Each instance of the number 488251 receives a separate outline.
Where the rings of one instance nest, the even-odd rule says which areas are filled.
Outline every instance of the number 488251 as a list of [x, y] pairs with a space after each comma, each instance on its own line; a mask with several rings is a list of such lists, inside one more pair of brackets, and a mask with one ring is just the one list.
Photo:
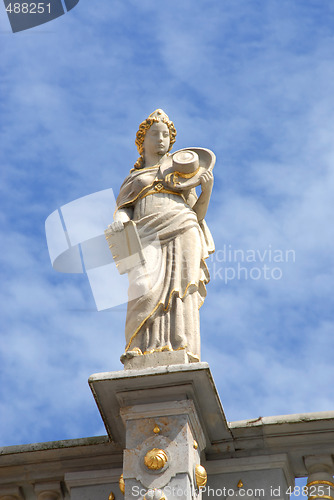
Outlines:
[[330, 491], [331, 486], [326, 486], [319, 484], [320, 485], [301, 486], [303, 487], [297, 486], [292, 487], [290, 486], [286, 492], [287, 495], [291, 495], [307, 497], [314, 498], [332, 498], [330, 495], [331, 489]]
[[22, 3], [14, 2], [16, 3], [11, 3], [6, 7], [6, 11], [9, 13], [20, 14], [36, 14], [51, 13], [51, 3], [47, 4], [43, 2], [39, 3]]

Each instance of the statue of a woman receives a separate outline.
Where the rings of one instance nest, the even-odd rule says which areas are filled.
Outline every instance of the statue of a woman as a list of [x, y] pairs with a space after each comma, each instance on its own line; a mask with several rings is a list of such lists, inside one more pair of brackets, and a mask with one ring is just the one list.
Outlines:
[[[209, 275], [205, 260], [214, 249], [214, 243], [204, 220], [208, 206], [213, 184], [212, 168], [215, 160], [213, 153], [202, 148], [192, 148], [170, 155], [169, 153], [175, 141], [176, 131], [173, 124], [162, 110], [158, 109], [140, 124], [136, 139], [136, 143], [140, 157], [121, 187], [117, 202], [117, 207], [114, 217], [114, 223], [109, 226], [112, 231], [121, 231], [127, 221], [132, 220], [136, 223], [137, 230], [145, 251], [145, 242], [158, 236], [159, 246], [159, 259], [150, 254], [155, 245], [148, 245], [146, 252], [146, 264], [138, 266], [129, 272], [129, 298], [125, 328], [126, 346], [123, 359], [155, 352], [185, 350], [193, 361], [200, 359], [200, 338], [199, 309], [204, 301]], [[201, 184], [201, 195], [197, 199], [195, 186]], [[155, 278], [147, 288], [147, 278], [153, 274]]]

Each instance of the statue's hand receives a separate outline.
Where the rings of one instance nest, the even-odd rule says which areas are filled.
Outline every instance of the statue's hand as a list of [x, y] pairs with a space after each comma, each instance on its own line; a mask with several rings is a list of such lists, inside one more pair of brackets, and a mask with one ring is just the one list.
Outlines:
[[123, 230], [124, 229], [124, 225], [122, 221], [116, 221], [109, 225], [108, 224], [108, 229], [109, 229], [113, 232], [119, 232]]
[[213, 173], [211, 171], [207, 171], [200, 177], [200, 181], [202, 189], [202, 192], [211, 192], [212, 190], [213, 185], [214, 181]]

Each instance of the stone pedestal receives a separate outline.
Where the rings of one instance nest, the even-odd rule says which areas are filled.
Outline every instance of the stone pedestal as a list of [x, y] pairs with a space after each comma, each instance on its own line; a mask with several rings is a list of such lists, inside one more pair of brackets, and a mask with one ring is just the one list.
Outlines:
[[196, 363], [200, 360], [195, 356], [189, 353], [184, 350], [179, 351], [172, 351], [156, 352], [144, 355], [140, 355], [132, 357], [127, 357], [125, 353], [121, 358], [121, 360], [124, 365], [124, 369], [128, 370], [131, 369], [131, 370], [136, 369], [134, 370], [149, 368], [154, 368], [158, 366], [165, 366], [185, 364], [192, 363]]
[[[184, 500], [193, 498], [198, 487], [196, 482], [195, 471], [196, 466], [200, 464], [200, 454], [205, 446], [205, 440], [193, 401], [170, 401], [157, 404], [147, 404], [127, 407], [120, 411], [127, 430], [126, 435], [126, 448], [124, 452], [124, 462], [125, 498], [138, 498], [137, 492], [143, 489], [143, 494], [138, 497], [142, 498], [145, 494], [145, 490], [156, 489], [163, 489], [167, 498], [173, 498], [177, 496]], [[173, 490], [179, 490], [179, 495], [173, 494]]]
[[139, 498], [160, 498], [164, 495], [167, 499], [178, 498], [185, 500], [201, 497], [201, 487], [206, 485], [206, 473], [200, 461], [204, 458], [204, 449], [213, 450], [216, 442], [222, 443], [225, 449], [232, 446], [232, 438], [207, 363], [193, 363], [178, 365], [162, 366], [148, 369], [132, 370], [93, 375], [89, 381], [110, 438], [125, 446], [123, 475], [126, 499]]
[[[197, 500], [212, 497], [230, 498], [245, 496], [252, 499], [264, 499], [288, 500], [287, 488], [295, 483], [291, 471], [288, 455], [264, 449], [262, 439], [258, 445], [258, 451], [251, 456], [246, 449], [241, 449], [236, 438], [226, 420], [209, 367], [207, 363], [189, 363], [177, 365], [162, 366], [91, 375], [89, 382], [110, 439], [124, 448], [121, 486], [126, 499], [153, 500]], [[252, 445], [254, 439], [259, 441], [259, 432], [255, 428], [246, 448]], [[207, 469], [209, 478], [206, 484]]]

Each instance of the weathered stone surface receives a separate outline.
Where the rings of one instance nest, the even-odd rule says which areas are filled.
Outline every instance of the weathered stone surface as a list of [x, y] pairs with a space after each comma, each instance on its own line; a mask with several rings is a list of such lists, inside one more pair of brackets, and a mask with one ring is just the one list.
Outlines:
[[[286, 500], [296, 477], [309, 476], [309, 482], [318, 496], [323, 492], [334, 497], [333, 472], [334, 412], [277, 416], [227, 423], [220, 402], [208, 365], [203, 362], [98, 374], [91, 377], [90, 383], [107, 428], [120, 438], [118, 444], [102, 437], [0, 448], [0, 500], [36, 500], [41, 492], [64, 495], [64, 500], [103, 500], [114, 495], [117, 500], [143, 497], [152, 486], [163, 492], [167, 499], [176, 498], [189, 499], [195, 484], [193, 465], [205, 466], [208, 476], [208, 482], [202, 494], [203, 498], [213, 498], [212, 489], [216, 491], [216, 496], [224, 498], [246, 497], [251, 499]], [[163, 450], [168, 458], [161, 468], [151, 469], [145, 464], [145, 455], [154, 449]], [[124, 473], [126, 493], [124, 498], [118, 486], [119, 476]], [[132, 488], [142, 489], [142, 496], [136, 495]], [[230, 489], [225, 496], [219, 493], [223, 487]]]
[[159, 366], [165, 366], [181, 364], [183, 363], [186, 364], [194, 362], [198, 362], [198, 360], [184, 350], [177, 351], [171, 351], [157, 352], [149, 354], [143, 355], [135, 356], [129, 359], [123, 357], [122, 361], [126, 370], [133, 369], [145, 369], [154, 367]]
[[[169, 364], [164, 352], [184, 350], [200, 361], [200, 332], [199, 309], [206, 297], [206, 285], [209, 281], [209, 272], [204, 260], [214, 251], [214, 243], [210, 232], [204, 220], [210, 200], [213, 184], [213, 169], [216, 159], [213, 152], [204, 148], [188, 148], [169, 154], [177, 135], [173, 123], [162, 109], [157, 109], [140, 124], [136, 137], [136, 143], [140, 157], [122, 185], [116, 203], [114, 218], [105, 233], [111, 244], [111, 249], [120, 272], [127, 272], [129, 280], [128, 303], [125, 330], [126, 348], [121, 358], [128, 370], [156, 365]], [[148, 361], [144, 360], [129, 362], [129, 358], [146, 356], [152, 353], [158, 354]], [[132, 222], [135, 233], [132, 238], [127, 233]], [[197, 185], [202, 189], [198, 198], [196, 191]], [[134, 248], [134, 255], [129, 255], [129, 246]], [[137, 241], [137, 245], [130, 245], [130, 240]], [[188, 357], [182, 357], [181, 362], [187, 362]], [[132, 256], [135, 260], [128, 266]]]
[[[139, 370], [129, 370], [96, 374], [90, 377], [89, 382], [109, 436], [116, 442], [125, 444], [125, 425], [121, 417], [121, 408], [132, 406], [151, 404], [152, 408], [151, 419], [168, 414], [168, 403], [178, 401], [192, 401], [204, 434], [206, 438], [206, 452], [215, 451], [218, 442], [221, 449], [233, 451], [232, 436], [227, 424], [220, 401], [209, 367], [207, 363], [190, 363], [188, 364], [164, 366]], [[165, 403], [163, 414], [159, 405]]]

